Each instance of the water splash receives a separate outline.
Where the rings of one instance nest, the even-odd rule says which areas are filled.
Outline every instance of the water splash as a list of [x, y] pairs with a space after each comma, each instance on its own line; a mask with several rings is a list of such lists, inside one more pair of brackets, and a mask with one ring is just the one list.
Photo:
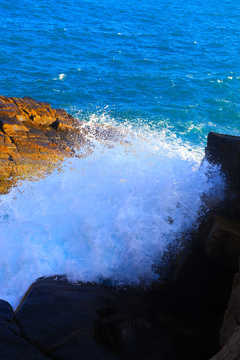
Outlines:
[[0, 269], [0, 278], [1, 282], [0, 297], [8, 301], [16, 308], [24, 293], [34, 280], [40, 276], [61, 274], [65, 274], [73, 281], [91, 281], [100, 282], [108, 279], [118, 284], [138, 284], [143, 277], [147, 282], [157, 278], [153, 270], [154, 261], [160, 258], [167, 245], [174, 240], [179, 233], [190, 229], [196, 221], [202, 205], [202, 195], [220, 186], [222, 180], [217, 169], [212, 169], [211, 179], [207, 175], [207, 162], [200, 167], [198, 159], [181, 144], [164, 140], [164, 134], [127, 132], [123, 130], [126, 141], [112, 142], [99, 141], [91, 138], [93, 153], [86, 158], [76, 157], [63, 163], [61, 171], [56, 171], [46, 178], [32, 183], [25, 183], [0, 198], [0, 240], [1, 246]]

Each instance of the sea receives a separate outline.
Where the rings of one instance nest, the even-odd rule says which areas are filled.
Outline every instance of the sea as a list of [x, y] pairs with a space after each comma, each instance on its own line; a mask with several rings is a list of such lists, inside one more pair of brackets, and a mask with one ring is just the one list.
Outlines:
[[207, 208], [206, 198], [224, 195], [225, 182], [218, 167], [211, 166], [203, 159], [209, 131], [239, 135], [240, 97], [240, 0], [107, 0], [40, 0], [0, 0], [0, 95], [19, 97], [29, 96], [37, 100], [49, 102], [53, 108], [62, 108], [77, 118], [93, 126], [99, 123], [116, 127], [126, 140], [99, 141], [90, 135], [94, 150], [91, 155], [75, 157], [62, 163], [61, 169], [38, 181], [22, 183], [0, 199], [0, 298], [9, 301], [15, 309], [29, 286], [40, 276], [65, 275], [71, 282], [88, 281], [119, 286], [149, 284], [153, 281], [162, 281], [157, 269], [161, 264], [163, 254], [174, 244], [178, 246], [197, 225], [198, 219]]

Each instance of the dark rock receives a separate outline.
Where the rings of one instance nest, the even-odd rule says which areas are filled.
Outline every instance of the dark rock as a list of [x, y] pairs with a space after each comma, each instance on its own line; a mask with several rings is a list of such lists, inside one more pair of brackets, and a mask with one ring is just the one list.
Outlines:
[[216, 223], [206, 241], [205, 248], [206, 246], [206, 253], [211, 261], [217, 262], [222, 264], [227, 265], [237, 270], [238, 268], [238, 260], [240, 252], [240, 236], [228, 231], [223, 230], [220, 226]]
[[181, 300], [186, 302], [186, 303], [198, 305], [207, 309], [212, 309], [214, 308], [223, 309], [227, 304], [231, 290], [231, 283], [235, 271], [228, 267], [222, 264], [217, 264], [210, 262], [201, 248], [188, 246], [179, 254], [178, 265], [175, 271], [172, 283], [174, 290], [178, 295]]
[[235, 329], [238, 325], [239, 324], [238, 320], [234, 314], [233, 314], [227, 309], [224, 315], [223, 322], [223, 324], [219, 332], [220, 338], [219, 342], [221, 346], [222, 347], [226, 345], [229, 339], [233, 333]]
[[196, 244], [202, 249], [207, 256], [210, 261], [218, 263], [233, 268], [236, 272], [238, 269], [239, 258], [240, 252], [240, 233], [239, 218], [238, 214], [234, 214], [230, 212], [219, 210], [210, 210], [200, 224], [197, 233], [193, 237], [195, 245]]
[[239, 360], [240, 358], [240, 326], [237, 326], [232, 335], [229, 339], [228, 343], [213, 357], [209, 360]]
[[57, 348], [53, 351], [48, 354], [50, 358], [55, 360], [76, 360], [80, 359], [87, 360], [115, 360], [118, 358], [108, 350], [93, 340], [92, 334], [87, 333], [80, 333], [71, 338], [68, 342]]
[[[110, 307], [114, 306], [114, 295], [107, 288], [89, 283], [76, 285], [69, 283], [65, 279], [53, 278], [39, 278], [30, 288], [23, 301], [20, 305], [16, 313], [16, 320], [21, 327], [21, 331], [24, 338], [46, 355], [52, 354], [59, 357], [59, 349], [63, 348], [63, 351], [72, 355], [71, 359], [77, 359], [78, 349], [85, 348], [87, 342], [89, 345], [89, 354], [94, 358], [94, 349], [98, 352], [99, 347], [94, 340], [94, 334], [95, 324], [100, 318], [98, 312]], [[106, 357], [107, 351], [102, 351]]]
[[48, 359], [44, 355], [32, 346], [25, 340], [21, 336], [21, 332], [16, 322], [15, 322], [13, 309], [11, 307], [6, 301], [0, 300], [0, 359], [5, 360], [28, 359], [41, 360]]
[[228, 181], [231, 181], [232, 188], [240, 189], [240, 175], [239, 171], [240, 165], [240, 137], [221, 134], [210, 132], [208, 135], [207, 145], [205, 153], [206, 155], [206, 159], [211, 163], [217, 164], [221, 165], [222, 170], [226, 175], [228, 177]]
[[131, 359], [147, 359], [151, 360], [158, 359], [166, 360], [175, 358], [175, 350], [172, 342], [165, 332], [163, 336], [152, 322], [137, 317], [120, 319], [104, 324], [100, 322], [97, 327], [98, 339], [103, 344], [119, 355], [123, 354], [124, 358]]
[[70, 359], [74, 360], [83, 359], [107, 359], [111, 360], [118, 359], [151, 359], [174, 360], [174, 346], [166, 333], [156, 328], [150, 318], [145, 301], [145, 292], [138, 296], [138, 290], [130, 289], [126, 291], [119, 288], [117, 292], [108, 287], [88, 283], [72, 284], [62, 277], [40, 278], [31, 286], [16, 312], [15, 319], [21, 329], [22, 336], [33, 346], [51, 359]]
[[229, 339], [235, 330], [236, 327], [240, 325], [240, 273], [237, 273], [234, 278], [233, 282], [233, 286], [230, 298], [228, 305], [228, 308], [224, 316], [223, 323], [222, 327], [220, 331], [220, 342], [221, 346], [222, 346], [226, 345]]
[[[159, 311], [157, 319], [160, 324], [167, 326], [172, 335], [171, 338], [175, 340], [175, 345], [183, 355], [180, 359], [207, 359], [219, 350], [219, 343], [218, 334], [222, 321], [223, 315], [227, 306], [228, 301], [231, 290], [231, 284], [235, 270], [225, 265], [212, 262], [207, 257], [202, 246], [191, 246], [189, 245], [180, 252], [177, 261], [177, 266], [173, 278], [169, 292], [169, 296], [159, 302]], [[186, 348], [190, 349], [186, 353]]]

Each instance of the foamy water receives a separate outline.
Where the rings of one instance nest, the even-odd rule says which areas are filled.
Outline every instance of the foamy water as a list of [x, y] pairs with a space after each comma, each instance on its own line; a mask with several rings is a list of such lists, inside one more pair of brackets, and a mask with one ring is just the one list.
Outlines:
[[88, 157], [65, 160], [61, 171], [56, 171], [46, 178], [32, 183], [25, 183], [0, 198], [0, 232], [1, 246], [0, 269], [0, 298], [7, 300], [16, 307], [27, 289], [37, 277], [60, 274], [66, 274], [71, 281], [89, 281], [100, 282], [108, 280], [117, 284], [137, 284], [143, 279], [147, 282], [158, 278], [153, 269], [154, 264], [159, 261], [166, 246], [182, 233], [191, 229], [196, 222], [202, 205], [201, 195], [221, 189], [222, 181], [217, 169], [211, 169], [212, 175], [208, 177], [209, 170], [207, 162], [199, 168], [199, 161], [203, 156], [202, 149], [191, 151], [183, 144], [166, 139], [165, 134], [146, 132], [140, 136], [135, 131], [127, 136], [128, 143], [107, 143], [92, 140], [94, 152]]

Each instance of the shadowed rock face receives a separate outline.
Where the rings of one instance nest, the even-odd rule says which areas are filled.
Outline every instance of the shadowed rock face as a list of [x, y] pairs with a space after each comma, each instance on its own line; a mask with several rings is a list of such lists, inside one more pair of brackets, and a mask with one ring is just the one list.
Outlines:
[[240, 167], [240, 137], [227, 135], [211, 132], [208, 135], [207, 146], [205, 150], [206, 158], [210, 163], [219, 164], [226, 176], [231, 187], [236, 190], [240, 190], [240, 175], [239, 171]]
[[220, 331], [220, 343], [222, 347], [221, 351], [220, 351], [210, 360], [236, 360], [240, 358], [240, 308], [239, 304], [240, 294], [240, 273], [237, 273], [234, 278], [232, 291], [228, 305], [228, 308], [225, 313], [222, 327]]
[[5, 300], [0, 300], [0, 349], [1, 347], [0, 355], [0, 359], [26, 359], [43, 360], [48, 358], [45, 356], [29, 343], [21, 336], [21, 332], [14, 318], [14, 314], [13, 310], [10, 305]]
[[46, 102], [40, 102], [28, 97], [22, 99], [0, 96], [0, 193], [6, 193], [12, 185], [14, 185], [18, 179], [25, 179], [40, 173], [41, 172], [50, 172], [63, 159], [74, 155], [74, 148], [85, 145], [86, 141], [81, 128], [82, 123], [61, 109], [52, 109], [50, 105]]
[[224, 174], [227, 182], [225, 199], [220, 205], [218, 209], [212, 209], [208, 213], [208, 217], [213, 220], [213, 226], [205, 240], [205, 251], [210, 261], [229, 266], [237, 271], [239, 266], [240, 246], [240, 193], [240, 137], [221, 134], [211, 132], [208, 136], [208, 140], [206, 150], [206, 154], [205, 158], [211, 163], [219, 165], [223, 174]]
[[[29, 289], [14, 315], [10, 305], [4, 301], [0, 302], [0, 359], [17, 359], [14, 354], [21, 349], [21, 344], [14, 344], [14, 333], [8, 334], [13, 341], [12, 346], [8, 343], [4, 344], [5, 337], [1, 336], [1, 326], [5, 326], [5, 322], [8, 321], [7, 327], [16, 327], [21, 342], [28, 345], [24, 359], [45, 358], [60, 360], [76, 360], [83, 359], [114, 360], [121, 359], [132, 360], [136, 359], [155, 360], [159, 359], [166, 360], [174, 360], [173, 346], [165, 331], [160, 331], [147, 317], [144, 310], [148, 306], [143, 300], [143, 296], [133, 291], [114, 291], [106, 286], [87, 283], [70, 284], [64, 277], [39, 278]], [[6, 357], [1, 356], [2, 351], [10, 356]], [[33, 358], [33, 349], [37, 352]]]

